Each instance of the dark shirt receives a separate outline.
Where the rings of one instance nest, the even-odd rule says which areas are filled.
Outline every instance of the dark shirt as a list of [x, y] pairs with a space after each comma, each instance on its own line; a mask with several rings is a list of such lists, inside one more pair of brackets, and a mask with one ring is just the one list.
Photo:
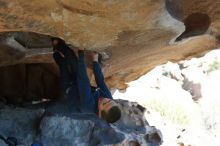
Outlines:
[[[78, 85], [79, 89], [83, 89], [84, 90], [79, 90], [79, 93], [81, 101], [82, 111], [89, 112], [98, 113], [98, 99], [101, 97], [109, 98], [112, 99], [112, 96], [106, 84], [105, 83], [103, 74], [100, 66], [98, 62], [93, 62], [93, 70], [97, 87], [96, 89], [92, 91], [92, 90], [87, 74], [86, 70], [86, 66], [84, 58], [84, 54], [79, 54], [79, 77]], [[83, 75], [83, 77], [81, 76], [80, 75]]]

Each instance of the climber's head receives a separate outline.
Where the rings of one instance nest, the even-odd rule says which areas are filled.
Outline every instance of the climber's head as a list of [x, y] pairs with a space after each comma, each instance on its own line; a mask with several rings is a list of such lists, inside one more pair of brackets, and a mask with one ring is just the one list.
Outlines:
[[51, 44], [54, 50], [60, 49], [63, 45], [66, 45], [65, 41], [57, 37], [51, 37]]
[[105, 120], [109, 123], [113, 123], [119, 120], [121, 116], [121, 111], [119, 107], [115, 101], [111, 99], [107, 98], [100, 98], [99, 101], [98, 105], [99, 113], [99, 117]]

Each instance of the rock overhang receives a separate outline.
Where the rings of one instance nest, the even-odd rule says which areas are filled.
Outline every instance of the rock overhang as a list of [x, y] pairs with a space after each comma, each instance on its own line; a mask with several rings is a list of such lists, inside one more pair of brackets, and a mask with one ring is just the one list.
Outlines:
[[[52, 55], [52, 50], [49, 40], [49, 36], [57, 36], [62, 38], [72, 45], [79, 47], [84, 47], [89, 51], [95, 50], [111, 54], [110, 59], [106, 60], [103, 67], [108, 85], [113, 88], [125, 89], [127, 85], [125, 83], [135, 79], [147, 72], [155, 66], [170, 61], [176, 61], [203, 54], [208, 51], [217, 48], [218, 44], [218, 36], [219, 19], [217, 7], [219, 3], [211, 0], [206, 2], [199, 0], [194, 1], [166, 0], [167, 1], [159, 0], [154, 1], [148, 0], [144, 1], [140, 0], [136, 1], [98, 1], [94, 0], [74, 1], [65, 0], [57, 1], [48, 0], [43, 2], [38, 0], [30, 2], [25, 0], [17, 1], [11, 1], [1, 0], [0, 21], [1, 43], [6, 47], [1, 47], [0, 52], [1, 67], [16, 64], [22, 64], [49, 63], [55, 67]], [[200, 14], [205, 17], [199, 17], [200, 23], [206, 20], [205, 24], [200, 26], [206, 26], [201, 33], [193, 35], [184, 35], [186, 29], [183, 23], [195, 14]], [[183, 34], [183, 41], [177, 42], [174, 41]], [[196, 35], [200, 35], [189, 39], [188, 38]], [[58, 70], [53, 69], [56, 75]], [[196, 23], [193, 20], [188, 22]]]

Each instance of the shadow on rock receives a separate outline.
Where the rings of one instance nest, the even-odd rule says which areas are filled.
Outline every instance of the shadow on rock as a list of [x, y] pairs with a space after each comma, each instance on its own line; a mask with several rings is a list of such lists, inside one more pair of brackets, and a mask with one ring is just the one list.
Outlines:
[[[120, 105], [122, 113], [121, 119], [117, 122], [113, 124], [109, 124], [105, 121], [97, 117], [97, 115], [89, 113], [71, 113], [68, 108], [68, 105], [65, 104], [67, 102], [60, 102], [60, 104], [57, 103], [52, 107], [58, 110], [54, 113], [49, 113], [47, 110], [46, 113], [43, 105], [39, 108], [19, 108], [4, 106], [0, 111], [0, 124], [1, 134], [5, 137], [11, 136], [16, 137], [20, 145], [30, 145], [35, 142], [41, 143], [45, 146], [58, 146], [63, 145], [67, 146], [78, 145], [92, 146], [103, 145], [144, 145], [148, 146], [155, 145], [160, 145], [162, 142], [162, 137], [160, 131], [154, 127], [149, 125], [147, 121], [144, 117], [145, 108], [134, 102], [130, 102], [125, 100], [116, 100]], [[61, 109], [66, 105], [66, 109]]]

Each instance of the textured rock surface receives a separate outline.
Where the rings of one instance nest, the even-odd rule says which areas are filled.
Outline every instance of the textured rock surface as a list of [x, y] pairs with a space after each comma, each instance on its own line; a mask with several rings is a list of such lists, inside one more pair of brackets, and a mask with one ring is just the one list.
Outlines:
[[94, 115], [87, 115], [81, 116], [76, 114], [71, 117], [73, 118], [67, 117], [58, 117], [54, 116], [50, 117], [44, 117], [42, 121], [41, 122], [41, 141], [44, 145], [48, 146], [52, 145], [56, 146], [63, 145], [69, 146], [76, 145], [91, 145], [91, 146], [112, 144], [119, 143], [125, 138], [122, 134], [115, 132], [113, 128], [112, 128], [106, 123], [97, 119], [94, 119]]
[[36, 136], [37, 132], [39, 132], [37, 127], [44, 112], [44, 110], [40, 109], [32, 110], [20, 108], [5, 107], [5, 108], [0, 109], [0, 129], [1, 135], [5, 137], [5, 138], [9, 137], [13, 137], [17, 138], [18, 142], [24, 144], [29, 144], [29, 145], [38, 137]]
[[2, 140], [0, 140], [0, 145], [3, 146], [7, 146], [7, 144], [4, 144], [6, 143]]
[[[62, 115], [52, 114], [43, 114], [44, 110], [40, 109], [36, 109], [14, 108], [6, 106], [0, 110], [0, 124], [1, 134], [5, 137], [13, 136], [18, 139], [19, 145], [30, 146], [34, 142], [42, 143], [46, 146], [52, 146], [50, 145], [58, 146], [63, 145], [67, 146], [78, 145], [87, 145], [91, 146], [116, 144], [119, 145], [126, 145], [131, 141], [135, 141], [140, 144], [148, 146], [153, 143], [159, 145], [162, 141], [162, 136], [159, 130], [154, 127], [149, 126], [144, 116], [145, 109], [137, 103], [133, 102], [132, 103], [124, 100], [118, 100], [118, 102], [121, 106], [122, 110], [122, 117], [120, 121], [113, 124], [109, 124], [104, 121], [99, 119], [96, 115], [92, 114], [82, 113], [75, 113], [67, 114], [63, 113]], [[129, 113], [126, 111], [130, 111]]]
[[[17, 1], [0, 0], [0, 20], [1, 43], [0, 56], [1, 66], [20, 63], [53, 63], [48, 35], [56, 36], [60, 37], [75, 46], [87, 48], [89, 50], [97, 50], [107, 52], [111, 54], [111, 58], [104, 63], [104, 70], [109, 86], [122, 89], [126, 88], [125, 82], [133, 80], [147, 72], [155, 66], [169, 60], [176, 61], [189, 57], [200, 55], [214, 48], [218, 45], [219, 31], [218, 32], [219, 25], [218, 2], [213, 0], [206, 1], [200, 0], [191, 1], [171, 0], [148, 0], [144, 1], [142, 0], [134, 1], [130, 0], [112, 1], [85, 0], [79, 1], [62, 0], [52, 1], [53, 0], [39, 1], [35, 0], [31, 2], [23, 0]], [[180, 40], [197, 35], [201, 35], [192, 39], [174, 44], [174, 39]], [[27, 32], [37, 32], [35, 34]]]
[[[29, 31], [59, 36], [70, 42], [78, 46], [83, 46], [89, 48], [100, 48], [114, 45], [119, 37], [125, 32], [129, 31], [134, 33], [143, 30], [143, 32], [152, 34], [152, 30], [162, 27], [164, 22], [164, 27], [169, 27], [169, 23], [174, 23], [175, 21], [166, 13], [163, 1], [158, 0], [156, 1], [143, 1], [139, 0], [134, 2], [134, 1], [104, 1], [101, 2], [96, 0], [70, 1], [71, 0], [54, 1], [50, 0], [42, 2], [36, 1], [28, 2], [24, 0], [20, 1], [13, 1], [9, 2], [4, 0], [1, 0], [1, 18], [2, 18], [0, 30], [3, 31]], [[163, 35], [170, 37], [178, 30], [171, 28], [170, 33]], [[160, 31], [156, 30], [154, 37], [161, 35]], [[172, 22], [165, 22], [166, 19], [170, 19]]]

